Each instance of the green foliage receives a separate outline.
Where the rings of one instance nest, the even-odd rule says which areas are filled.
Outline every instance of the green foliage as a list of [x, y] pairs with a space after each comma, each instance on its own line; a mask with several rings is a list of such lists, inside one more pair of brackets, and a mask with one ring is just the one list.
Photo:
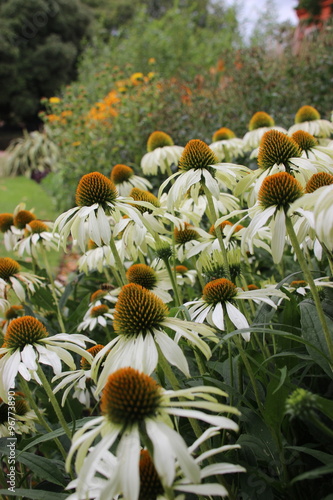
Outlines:
[[42, 132], [34, 131], [30, 133], [24, 132], [23, 138], [14, 139], [6, 151], [5, 175], [11, 176], [24, 175], [38, 180], [41, 177], [45, 176], [48, 172], [52, 171], [53, 166], [57, 160], [59, 155], [58, 147], [48, 138], [46, 131]]
[[50, 96], [58, 90], [60, 86], [71, 81], [75, 75], [75, 63], [80, 50], [80, 44], [83, 37], [87, 36], [91, 15], [85, 6], [77, 0], [69, 2], [62, 0], [6, 0], [1, 3], [0, 12], [1, 37], [0, 52], [0, 79], [2, 83], [0, 95], [0, 112], [2, 117], [16, 122], [34, 117], [38, 111], [41, 97]]

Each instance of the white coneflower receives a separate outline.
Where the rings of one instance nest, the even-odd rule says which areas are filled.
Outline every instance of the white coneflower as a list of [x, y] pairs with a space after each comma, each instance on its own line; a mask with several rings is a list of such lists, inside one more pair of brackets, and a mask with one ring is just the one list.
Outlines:
[[50, 365], [56, 374], [61, 373], [61, 363], [62, 361], [71, 368], [75, 370], [75, 364], [72, 355], [67, 351], [72, 351], [90, 359], [91, 355], [85, 351], [85, 342], [95, 342], [84, 336], [79, 334], [71, 334], [61, 333], [50, 337], [44, 325], [38, 320], [31, 316], [24, 316], [12, 320], [8, 326], [4, 339], [4, 343], [0, 349], [0, 397], [6, 401], [8, 400], [8, 390], [14, 386], [17, 374], [20, 373], [23, 378], [28, 381], [32, 378], [39, 383], [41, 383], [37, 374], [38, 363]]
[[319, 241], [325, 245], [329, 252], [333, 253], [333, 186], [332, 184], [326, 187], [323, 187], [314, 207], [314, 227]]
[[262, 111], [258, 111], [252, 116], [248, 126], [249, 131], [244, 135], [243, 140], [243, 146], [244, 150], [249, 151], [254, 150], [258, 147], [263, 136], [267, 131], [274, 130], [284, 133], [288, 131], [281, 127], [276, 126], [273, 118], [267, 113]]
[[293, 133], [291, 137], [300, 147], [302, 151], [302, 157], [310, 159], [320, 171], [324, 171], [329, 173], [333, 173], [333, 149], [329, 147], [322, 146], [318, 144], [318, 140], [312, 135], [305, 131], [300, 130]]
[[174, 228], [174, 234], [175, 246], [178, 260], [181, 262], [188, 258], [189, 254], [193, 248], [195, 248], [202, 240], [206, 240], [210, 235], [200, 228], [192, 225], [186, 222], [185, 222], [178, 228]]
[[167, 270], [162, 260], [152, 262], [151, 266], [144, 264], [135, 264], [129, 267], [126, 274], [129, 283], [135, 283], [153, 292], [166, 303], [172, 301], [172, 297], [168, 291], [172, 289], [172, 284]]
[[113, 315], [109, 308], [106, 304], [95, 304], [89, 308], [85, 314], [82, 322], [78, 325], [77, 330], [79, 331], [86, 330], [93, 331], [98, 325], [104, 328], [106, 328], [109, 323], [113, 320]]
[[[77, 264], [80, 271], [88, 274], [97, 270], [98, 272], [102, 273], [104, 269], [115, 265], [115, 259], [111, 249], [109, 245], [98, 246], [90, 239], [87, 244], [88, 249], [79, 259]], [[122, 250], [121, 242], [115, 240], [115, 244], [120, 258], [122, 262], [125, 260], [125, 256]]]
[[[176, 478], [168, 490], [172, 489], [174, 493], [190, 493], [204, 495], [206, 499], [209, 495], [217, 495], [224, 498], [228, 493], [224, 486], [218, 483], [210, 483], [208, 477], [233, 473], [246, 472], [244, 468], [238, 465], [225, 462], [216, 462], [212, 465], [203, 466], [202, 462], [215, 455], [240, 448], [240, 445], [226, 445], [198, 454], [197, 448], [203, 443], [214, 436], [218, 435], [221, 429], [217, 427], [209, 427], [192, 445], [188, 447], [188, 451], [191, 455], [195, 455], [195, 461], [200, 467], [200, 484], [190, 482], [182, 470], [178, 463], [176, 463]], [[86, 498], [100, 500], [106, 496], [110, 500], [114, 500], [123, 494], [123, 486], [119, 472], [121, 468], [118, 458], [107, 450], [96, 467], [96, 475], [87, 481], [81, 474], [67, 486], [67, 489], [77, 488], [78, 484], [84, 495], [81, 496], [76, 492], [69, 496], [67, 500], [81, 500]], [[140, 484], [138, 500], [168, 500], [169, 496], [165, 491], [161, 480], [150, 454], [147, 449], [140, 450], [139, 471]], [[184, 497], [177, 495], [176, 499], [180, 500]], [[131, 481], [130, 476], [127, 481]]]
[[221, 163], [222, 160], [229, 161], [236, 158], [243, 155], [244, 143], [242, 139], [236, 137], [235, 133], [227, 127], [222, 127], [214, 133], [212, 138], [212, 142], [209, 146], [214, 152]]
[[33, 257], [38, 260], [40, 247], [42, 247], [47, 251], [58, 249], [59, 239], [59, 234], [50, 232], [54, 224], [47, 222], [35, 219], [26, 224], [23, 236], [17, 243], [13, 250], [17, 252], [19, 256], [23, 256], [25, 254], [33, 256]]
[[14, 305], [7, 308], [4, 312], [4, 318], [2, 322], [0, 325], [4, 334], [6, 333], [9, 323], [14, 319], [18, 317], [20, 317], [24, 315], [24, 309], [22, 305]]
[[82, 251], [84, 251], [88, 237], [92, 240], [99, 246], [103, 244], [108, 245], [111, 238], [111, 227], [108, 215], [112, 215], [115, 220], [119, 220], [124, 213], [132, 218], [141, 226], [140, 213], [132, 206], [133, 201], [127, 198], [119, 197], [117, 190], [113, 182], [101, 173], [97, 172], [93, 172], [83, 176], [78, 185], [76, 192], [76, 200], [77, 206], [60, 215], [55, 222], [54, 231], [58, 230], [64, 247], [66, 247], [67, 237], [71, 233], [73, 237], [78, 243]]
[[196, 283], [197, 275], [197, 271], [194, 269], [188, 269], [186, 266], [182, 265], [176, 265], [175, 267], [177, 282], [180, 286], [188, 285], [192, 286]]
[[[13, 435], [13, 431], [8, 429], [11, 424], [11, 421], [15, 421], [15, 434], [30, 434], [36, 432], [35, 423], [37, 421], [37, 417], [34, 411], [30, 409], [23, 393], [11, 391], [9, 397], [10, 406], [0, 398], [0, 437], [7, 437]], [[11, 415], [11, 419], [9, 419], [9, 415]]]
[[[208, 360], [211, 355], [211, 350], [201, 336], [205, 337], [214, 342], [217, 338], [212, 328], [193, 322], [186, 321], [173, 317], [168, 317], [169, 310], [162, 300], [149, 290], [135, 283], [124, 285], [120, 293], [115, 307], [113, 327], [117, 337], [107, 344], [103, 350], [95, 357], [93, 364], [93, 376], [104, 356], [107, 355], [103, 370], [98, 379], [97, 391], [101, 390], [105, 383], [107, 376], [113, 371], [121, 367], [130, 365], [149, 374], [153, 372], [158, 363], [158, 348], [160, 348], [168, 362], [181, 370], [185, 375], [189, 376], [188, 362], [178, 343], [180, 337], [187, 339], [191, 345], [196, 346]], [[177, 333], [174, 341], [164, 330], [169, 329]]]
[[170, 171], [172, 165], [177, 165], [184, 148], [180, 146], [175, 145], [171, 137], [163, 131], [154, 131], [149, 137], [147, 143], [147, 148], [148, 152], [144, 155], [141, 161], [141, 166], [142, 170], [145, 175], [157, 175], [158, 170], [163, 174]]
[[329, 138], [333, 132], [333, 123], [328, 120], [321, 119], [320, 113], [313, 106], [305, 105], [299, 108], [295, 116], [295, 124], [289, 128], [288, 133], [291, 134], [299, 130], [305, 131], [318, 138]]
[[[200, 467], [193, 457], [184, 440], [172, 427], [170, 416], [194, 418], [223, 429], [238, 431], [238, 425], [229, 418], [216, 415], [217, 411], [238, 414], [236, 409], [218, 402], [215, 395], [225, 397], [225, 393], [214, 387], [202, 386], [176, 391], [165, 391], [152, 377], [130, 367], [124, 367], [110, 375], [103, 390], [101, 401], [101, 415], [83, 426], [74, 436], [67, 462], [68, 468], [73, 455], [77, 451], [76, 466], [79, 476], [76, 486], [79, 498], [87, 496], [86, 487], [94, 477], [101, 459], [120, 436], [116, 452], [118, 464], [115, 484], [111, 482], [108, 492], [109, 498], [116, 494], [119, 485], [126, 500], [138, 500], [140, 491], [140, 472], [139, 468], [142, 436], [147, 435], [152, 445], [154, 466], [163, 485], [170, 487], [174, 482], [177, 470], [176, 460], [186, 479], [195, 484], [201, 481]], [[101, 439], [87, 456], [88, 448], [99, 435]], [[209, 414], [201, 410], [214, 412]]]
[[250, 253], [253, 253], [253, 246], [252, 241], [258, 230], [267, 225], [270, 218], [270, 228], [272, 233], [271, 248], [272, 255], [274, 263], [279, 263], [281, 260], [286, 240], [286, 226], [285, 221], [290, 205], [303, 195], [304, 191], [301, 185], [292, 175], [285, 172], [281, 172], [268, 176], [263, 181], [258, 196], [258, 202], [248, 211], [252, 217], [251, 222], [242, 235], [242, 242], [241, 247], [243, 254], [249, 249]]
[[187, 143], [178, 164], [179, 170], [163, 183], [160, 189], [161, 192], [172, 178], [177, 177], [174, 184], [171, 187], [168, 194], [168, 209], [172, 210], [182, 202], [189, 189], [196, 184], [207, 187], [214, 198], [219, 199], [220, 193], [220, 185], [233, 189], [239, 179], [240, 179], [250, 171], [247, 167], [230, 163], [219, 163], [218, 158], [205, 142], [195, 139]]
[[[96, 400], [95, 394], [96, 386], [91, 378], [91, 361], [82, 356], [80, 364], [81, 368], [80, 369], [63, 372], [53, 377], [52, 382], [61, 381], [53, 388], [53, 392], [56, 393], [66, 388], [63, 393], [61, 403], [63, 407], [69, 394], [73, 389], [73, 398], [77, 399], [87, 408], [89, 408], [91, 403], [91, 399]], [[98, 344], [86, 350], [93, 359], [97, 354], [105, 346]]]
[[134, 170], [130, 167], [126, 165], [121, 164], [117, 164], [112, 168], [110, 176], [111, 180], [115, 185], [120, 196], [128, 196], [132, 188], [136, 187], [143, 190], [152, 189], [151, 183], [146, 179], [142, 177], [135, 175]]
[[[239, 288], [232, 282], [225, 278], [219, 278], [206, 284], [203, 290], [203, 294], [201, 299], [186, 303], [185, 306], [189, 306], [189, 312], [193, 320], [201, 323], [205, 321], [223, 331], [225, 330], [225, 324], [224, 319], [226, 314], [236, 329], [244, 329], [249, 327], [249, 323], [244, 315], [234, 304], [239, 300], [252, 300], [257, 303], [264, 302], [276, 309], [276, 304], [269, 298], [270, 296], [287, 297], [284, 293], [276, 289], [260, 289], [245, 291]], [[241, 334], [245, 341], [250, 341], [250, 332], [245, 332]]]
[[18, 299], [22, 302], [26, 299], [26, 291], [33, 294], [36, 286], [40, 286], [42, 282], [40, 278], [30, 273], [20, 271], [20, 264], [15, 260], [8, 257], [0, 257], [0, 297], [6, 299], [9, 290], [13, 290]]

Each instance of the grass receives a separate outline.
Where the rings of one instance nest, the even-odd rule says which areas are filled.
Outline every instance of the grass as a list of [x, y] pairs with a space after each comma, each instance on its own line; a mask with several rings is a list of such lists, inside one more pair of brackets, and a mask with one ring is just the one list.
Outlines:
[[[33, 210], [38, 219], [52, 221], [54, 221], [58, 214], [50, 197], [39, 184], [32, 180], [22, 176], [23, 177], [0, 177], [0, 213], [8, 212], [12, 214], [16, 206], [20, 203], [26, 203], [26, 210]], [[58, 267], [61, 256], [61, 252], [49, 252], [50, 263], [53, 268]], [[0, 254], [2, 257], [9, 256], [13, 257], [13, 253], [8, 253], [5, 249], [3, 243], [2, 235], [0, 235]]]

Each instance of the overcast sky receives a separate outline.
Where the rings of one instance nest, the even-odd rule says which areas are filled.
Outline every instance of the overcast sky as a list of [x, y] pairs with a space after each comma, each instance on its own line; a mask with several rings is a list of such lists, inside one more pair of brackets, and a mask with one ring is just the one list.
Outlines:
[[278, 21], [289, 21], [293, 24], [297, 24], [297, 16], [295, 12], [294, 7], [298, 4], [298, 0], [225, 0], [226, 5], [232, 5], [236, 4], [240, 13], [240, 21], [245, 24], [246, 32], [251, 31], [251, 26], [253, 26], [256, 20], [265, 9], [267, 3], [273, 4], [276, 13], [278, 17]]

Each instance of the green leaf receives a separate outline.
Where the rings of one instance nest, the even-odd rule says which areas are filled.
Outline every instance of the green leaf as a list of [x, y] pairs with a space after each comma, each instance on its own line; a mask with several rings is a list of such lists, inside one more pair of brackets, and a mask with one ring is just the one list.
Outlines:
[[306, 480], [315, 479], [324, 475], [333, 473], [333, 463], [332, 463], [306, 472], [299, 475], [292, 479], [291, 484], [295, 484], [294, 483], [299, 481]]
[[288, 446], [285, 448], [308, 454], [308, 455], [312, 456], [326, 465], [333, 464], [333, 455], [326, 453], [313, 449], [301, 446]]
[[290, 393], [289, 380], [288, 385], [284, 385], [287, 378], [287, 367], [285, 366], [280, 370], [281, 374], [280, 380], [272, 379], [267, 386], [267, 393], [266, 397], [265, 406], [264, 419], [268, 426], [275, 430], [276, 436], [280, 436], [280, 426], [282, 421], [284, 417], [285, 409], [285, 401]]
[[19, 497], [20, 496], [33, 500], [64, 500], [69, 497], [68, 493], [62, 493], [54, 492], [39, 490], [32, 490], [28, 489], [18, 488], [13, 492], [6, 489], [1, 489], [0, 494], [7, 496]]
[[[52, 483], [64, 486], [66, 483], [65, 479], [63, 475], [59, 470], [59, 465], [62, 465], [62, 463], [55, 460], [48, 459], [32, 453], [22, 452], [16, 450], [15, 458], [17, 462], [19, 462], [25, 465], [41, 479], [44, 479]], [[10, 450], [8, 446], [2, 448], [2, 453], [9, 456]]]
[[[22, 451], [25, 451], [38, 444], [44, 442], [48, 441], [57, 437], [59, 437], [65, 434], [65, 432], [62, 427], [61, 427], [51, 432], [49, 432], [38, 437], [34, 439], [27, 444]], [[93, 419], [95, 417], [85, 417], [85, 418], [77, 420], [75, 423], [75, 428], [77, 429], [81, 427], [87, 422]]]
[[[324, 353], [329, 358], [330, 356], [324, 333], [317, 312], [316, 307], [312, 301], [304, 300], [299, 304], [301, 315], [302, 337], [319, 350], [314, 349], [308, 345], [306, 345], [306, 349], [312, 358], [325, 372], [329, 376], [333, 378], [332, 366], [318, 352], [318, 350]], [[326, 314], [325, 316], [327, 325], [333, 342], [333, 322]]]

